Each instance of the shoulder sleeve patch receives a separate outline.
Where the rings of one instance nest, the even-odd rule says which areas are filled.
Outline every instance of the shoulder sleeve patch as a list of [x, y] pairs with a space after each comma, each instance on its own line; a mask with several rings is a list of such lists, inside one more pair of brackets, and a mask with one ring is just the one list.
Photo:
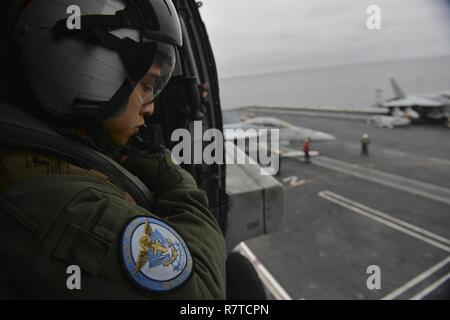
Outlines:
[[144, 289], [154, 292], [166, 292], [175, 289], [187, 281], [192, 272], [193, 262], [189, 249], [185, 242], [177, 232], [163, 221], [146, 216], [138, 216], [129, 221], [123, 230], [120, 249], [122, 261], [125, 271], [132, 281]]

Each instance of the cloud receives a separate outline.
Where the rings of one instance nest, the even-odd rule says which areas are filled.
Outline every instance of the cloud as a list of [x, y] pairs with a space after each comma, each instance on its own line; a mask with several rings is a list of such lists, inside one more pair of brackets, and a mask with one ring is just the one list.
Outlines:
[[[445, 7], [445, 1], [413, 0], [343, 0], [331, 2], [327, 0], [204, 0], [204, 5], [200, 10], [208, 31], [215, 54], [220, 76], [225, 77], [235, 75], [269, 72], [275, 70], [285, 70], [346, 63], [397, 59], [407, 57], [450, 54], [450, 43], [448, 19], [448, 12]], [[371, 3], [381, 7], [382, 31], [369, 31], [366, 27], [366, 9]]]

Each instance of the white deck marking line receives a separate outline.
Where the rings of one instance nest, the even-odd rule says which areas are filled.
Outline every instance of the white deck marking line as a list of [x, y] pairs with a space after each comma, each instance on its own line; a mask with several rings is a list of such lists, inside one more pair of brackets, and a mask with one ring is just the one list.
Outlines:
[[406, 156], [406, 153], [394, 150], [384, 149], [381, 151], [386, 154], [397, 156], [401, 156], [402, 157]]
[[374, 220], [392, 228], [399, 231], [409, 235], [417, 239], [427, 243], [443, 250], [450, 253], [450, 247], [433, 240], [422, 235], [418, 233], [408, 229], [403, 226], [399, 225], [388, 220], [373, 214], [367, 211], [352, 205], [344, 201], [338, 199], [334, 197], [332, 192], [328, 191], [323, 191], [318, 193], [319, 196], [325, 199], [335, 203], [344, 207], [352, 211]]
[[449, 279], [450, 279], [450, 272], [444, 276], [442, 277], [426, 288], [409, 299], [410, 300], [421, 300], [442, 284]]
[[345, 168], [346, 167], [352, 170], [359, 170], [370, 174], [377, 175], [386, 179], [396, 180], [401, 183], [406, 184], [404, 183], [410, 184], [417, 188], [427, 189], [432, 192], [444, 192], [448, 195], [450, 195], [450, 189], [443, 187], [430, 183], [417, 180], [401, 176], [387, 172], [378, 170], [377, 169], [369, 168], [346, 162], [331, 158], [325, 157], [321, 157], [321, 159], [336, 164], [334, 165], [339, 165]]
[[403, 177], [377, 170], [363, 167], [322, 156], [322, 157], [315, 159], [314, 164], [363, 179], [374, 182], [418, 195], [450, 205], [450, 189], [419, 181]]
[[450, 262], [450, 256], [428, 269], [419, 275], [412, 279], [402, 286], [382, 298], [382, 300], [392, 300], [399, 296], [410, 289], [430, 276], [446, 265]]
[[242, 254], [248, 258], [255, 268], [261, 280], [277, 301], [278, 300], [293, 300], [289, 295], [259, 260], [245, 243], [241, 242], [237, 247], [237, 250]]
[[290, 188], [295, 187], [302, 185], [306, 183], [306, 180], [302, 179], [303, 180], [299, 180], [297, 176], [291, 176], [284, 178], [282, 181], [285, 183], [289, 183]]
[[377, 175], [386, 179], [394, 180], [398, 180], [398, 182], [411, 184], [417, 188], [428, 189], [434, 192], [445, 192], [450, 195], [450, 189], [433, 184], [413, 179], [382, 171], [375, 169], [369, 168], [339, 160], [323, 156], [319, 159], [323, 162], [324, 161], [332, 164], [336, 166], [340, 166], [345, 169], [349, 169], [353, 171], [360, 171], [374, 175]]
[[[355, 212], [398, 230], [416, 238], [446, 251], [450, 253], [450, 248], [425, 237], [415, 232], [409, 230], [404, 227], [372, 214], [370, 212], [366, 212], [361, 208], [345, 203], [348, 201], [357, 204], [361, 207], [367, 207], [351, 200], [336, 194], [330, 191], [319, 192], [319, 196], [325, 199], [345, 207]], [[397, 289], [383, 298], [381, 299], [388, 300], [393, 299], [411, 288], [431, 275], [450, 262], [450, 256], [439, 263]], [[339, 200], [338, 198], [345, 199], [346, 201]], [[389, 215], [383, 213], [383, 215]]]
[[441, 164], [450, 165], [450, 161], [445, 159], [436, 158], [434, 157], [430, 157], [429, 160], [433, 161], [433, 162]]
[[428, 237], [448, 245], [450, 245], [450, 240], [444, 237], [438, 235], [432, 232], [426, 230], [422, 228], [418, 227], [400, 219], [394, 217], [390, 215], [364, 205], [360, 203], [356, 202], [344, 197], [332, 192], [328, 191], [326, 193], [340, 200], [341, 200], [361, 209], [385, 219], [402, 226], [421, 234]]
[[[404, 157], [407, 155], [405, 152], [390, 149], [386, 149], [378, 147], [369, 147], [369, 151], [371, 151], [373, 149], [376, 151], [373, 153], [378, 153], [378, 151], [380, 151], [385, 154], [390, 155]], [[361, 144], [353, 143], [343, 143], [343, 145], [349, 149], [356, 149], [360, 150], [361, 148]]]

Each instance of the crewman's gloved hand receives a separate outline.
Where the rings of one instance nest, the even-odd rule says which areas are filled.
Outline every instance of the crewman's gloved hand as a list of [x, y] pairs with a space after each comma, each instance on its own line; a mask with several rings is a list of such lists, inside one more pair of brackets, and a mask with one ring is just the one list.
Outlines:
[[148, 152], [140, 152], [135, 154], [129, 155], [123, 164], [125, 168], [138, 177], [148, 188], [158, 196], [162, 195], [169, 191], [176, 189], [197, 189], [197, 185], [192, 176], [178, 165], [173, 162], [171, 158], [171, 154], [169, 150], [161, 147], [161, 151], [152, 153]]

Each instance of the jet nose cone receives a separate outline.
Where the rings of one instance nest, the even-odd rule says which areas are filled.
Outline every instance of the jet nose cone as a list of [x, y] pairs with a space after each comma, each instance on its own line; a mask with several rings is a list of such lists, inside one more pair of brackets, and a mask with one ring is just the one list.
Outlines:
[[410, 109], [405, 110], [405, 115], [409, 118], [415, 120], [420, 118], [419, 114], [415, 111], [414, 110], [409, 108]]

